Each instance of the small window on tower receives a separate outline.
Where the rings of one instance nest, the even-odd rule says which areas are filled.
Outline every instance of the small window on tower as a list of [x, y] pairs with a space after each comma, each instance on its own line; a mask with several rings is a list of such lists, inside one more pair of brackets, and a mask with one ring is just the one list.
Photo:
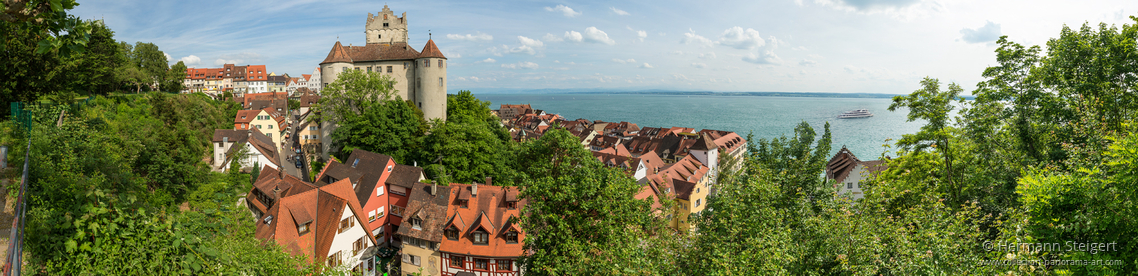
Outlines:
[[424, 63], [425, 67], [430, 67], [430, 60], [428, 59], [423, 61], [425, 62]]
[[389, 27], [389, 23], [383, 23], [383, 27]]
[[382, 36], [381, 34], [376, 36], [378, 37], [376, 38], [380, 38], [381, 40]]
[[440, 87], [444, 86], [444, 80], [441, 76], [439, 79], [439, 83], [438, 81]]

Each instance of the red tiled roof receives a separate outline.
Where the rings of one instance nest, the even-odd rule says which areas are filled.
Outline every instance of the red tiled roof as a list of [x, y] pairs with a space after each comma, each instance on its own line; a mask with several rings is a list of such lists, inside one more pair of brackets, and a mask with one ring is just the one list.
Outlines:
[[437, 47], [433, 41], [430, 38], [424, 47], [422, 52], [419, 56], [419, 58], [446, 58]]
[[235, 123], [247, 123], [253, 121], [256, 117], [262, 110], [239, 110], [235, 118]]
[[[517, 208], [511, 209], [506, 206], [508, 194], [505, 187], [485, 185], [478, 185], [477, 195], [471, 197], [465, 207], [458, 205], [456, 200], [461, 191], [470, 191], [472, 185], [452, 183], [448, 199], [447, 217], [450, 223], [460, 227], [459, 232], [464, 234], [457, 240], [442, 239], [439, 251], [468, 255], [491, 257], [516, 257], [524, 255], [523, 247], [525, 235], [524, 231], [519, 231], [519, 243], [506, 243], [504, 235], [507, 229], [512, 229], [512, 223], [510, 219], [519, 217], [519, 211], [525, 206], [525, 200], [517, 202]], [[468, 234], [476, 227], [482, 227], [486, 229], [490, 237], [488, 245], [475, 245], [472, 241], [472, 236]], [[456, 216], [468, 224], [464, 226], [454, 222]]]
[[319, 64], [324, 64], [336, 62], [349, 62], [347, 63], [388, 60], [412, 60], [419, 57], [420, 53], [413, 48], [402, 42], [387, 44], [374, 43], [361, 46], [344, 46], [338, 41], [329, 53], [325, 60]]

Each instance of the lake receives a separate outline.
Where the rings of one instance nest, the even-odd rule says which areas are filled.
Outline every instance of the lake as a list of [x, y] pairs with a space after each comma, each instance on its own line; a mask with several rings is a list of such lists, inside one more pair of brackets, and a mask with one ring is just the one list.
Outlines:
[[[876, 160], [882, 153], [886, 139], [898, 140], [903, 134], [916, 133], [924, 121], [906, 122], [907, 108], [892, 112], [886, 110], [892, 100], [883, 98], [838, 98], [693, 95], [611, 94], [475, 94], [479, 99], [491, 102], [491, 109], [498, 109], [501, 104], [531, 104], [532, 108], [561, 115], [569, 120], [580, 118], [613, 122], [625, 121], [635, 123], [641, 127], [684, 127], [733, 131], [745, 137], [747, 133], [753, 133], [756, 140], [777, 138], [783, 135], [792, 136], [795, 126], [802, 121], [810, 123], [820, 137], [823, 132], [823, 125], [829, 121], [833, 138], [831, 154], [835, 153], [844, 145], [862, 160]], [[862, 108], [867, 109], [876, 116], [857, 119], [836, 119], [841, 113]]]

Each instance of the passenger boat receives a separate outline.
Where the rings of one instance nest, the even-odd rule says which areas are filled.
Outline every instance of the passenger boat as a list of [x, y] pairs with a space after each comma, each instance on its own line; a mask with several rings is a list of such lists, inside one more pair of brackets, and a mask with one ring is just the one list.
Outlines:
[[842, 114], [837, 117], [839, 119], [864, 118], [873, 116], [874, 115], [867, 110], [867, 109], [857, 109], [859, 110], [849, 111]]

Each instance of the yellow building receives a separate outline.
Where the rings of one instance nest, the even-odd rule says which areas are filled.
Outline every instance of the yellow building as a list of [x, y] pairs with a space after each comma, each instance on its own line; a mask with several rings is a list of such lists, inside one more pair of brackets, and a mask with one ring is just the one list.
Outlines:
[[268, 108], [258, 110], [241, 110], [236, 114], [234, 129], [238, 130], [255, 128], [258, 129], [267, 136], [272, 139], [275, 147], [280, 148], [283, 137], [286, 133], [287, 127], [284, 116], [274, 110]]
[[[691, 215], [700, 213], [706, 208], [707, 200], [710, 191], [709, 184], [711, 182], [710, 167], [706, 166], [693, 157], [689, 155], [667, 168], [646, 177], [641, 191], [635, 198], [640, 199], [652, 198], [657, 201], [661, 198], [670, 199], [675, 203], [670, 213], [663, 214], [669, 218], [668, 227], [679, 230], [692, 230]], [[657, 202], [652, 206], [658, 208], [663, 205]]]

